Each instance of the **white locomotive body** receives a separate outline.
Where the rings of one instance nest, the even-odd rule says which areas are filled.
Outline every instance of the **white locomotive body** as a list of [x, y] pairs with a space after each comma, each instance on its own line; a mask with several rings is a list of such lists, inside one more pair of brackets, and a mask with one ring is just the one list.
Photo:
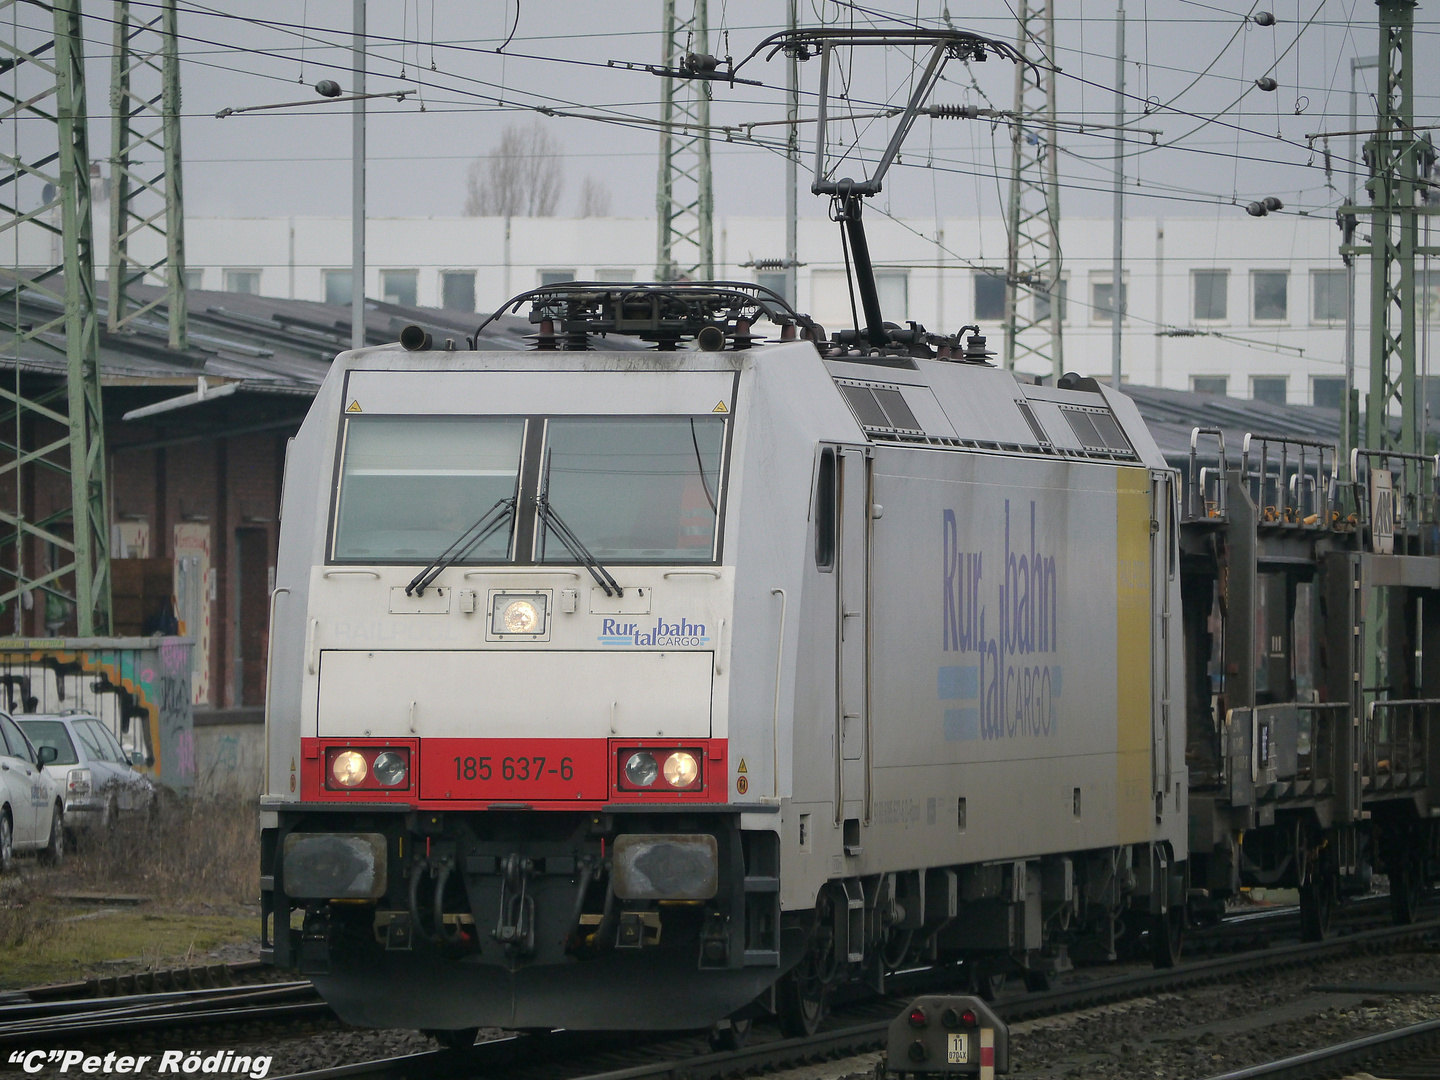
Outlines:
[[[347, 1021], [383, 1027], [696, 1027], [765, 1000], [803, 1028], [829, 983], [855, 969], [877, 975], [921, 953], [1043, 972], [1065, 964], [1065, 946], [1089, 941], [1108, 951], [1128, 907], [1162, 921], [1183, 904], [1186, 806], [1182, 735], [1166, 706], [1181, 674], [1160, 627], [1178, 599], [1172, 478], [1129, 401], [1106, 390], [1034, 388], [988, 366], [924, 360], [889, 366], [823, 359], [810, 342], [719, 352], [501, 354], [370, 349], [340, 356], [288, 456], [274, 612], [265, 829], [267, 944], [276, 963], [300, 965]], [[500, 525], [421, 588], [418, 573], [489, 509]]]

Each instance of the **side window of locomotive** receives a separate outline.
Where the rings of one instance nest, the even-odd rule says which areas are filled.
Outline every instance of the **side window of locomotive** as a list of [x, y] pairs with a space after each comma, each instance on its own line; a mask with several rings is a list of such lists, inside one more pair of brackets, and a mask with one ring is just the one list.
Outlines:
[[[497, 505], [516, 497], [525, 422], [522, 418], [371, 417], [347, 417], [333, 543], [333, 558], [338, 561], [424, 563], [440, 554]], [[515, 516], [510, 513], [494, 531], [459, 560], [465, 562], [500, 561], [508, 557]]]
[[558, 532], [567, 527], [593, 556], [603, 562], [712, 562], [716, 557], [718, 510], [721, 503], [726, 420], [719, 417], [559, 417], [548, 420], [539, 487], [553, 514], [548, 524], [537, 524], [537, 559], [542, 562], [574, 563], [575, 559]]
[[824, 572], [833, 568], [835, 549], [835, 520], [836, 477], [835, 456], [833, 449], [827, 448], [822, 450], [817, 471], [814, 520], [815, 528], [815, 545], [814, 549], [816, 566]]

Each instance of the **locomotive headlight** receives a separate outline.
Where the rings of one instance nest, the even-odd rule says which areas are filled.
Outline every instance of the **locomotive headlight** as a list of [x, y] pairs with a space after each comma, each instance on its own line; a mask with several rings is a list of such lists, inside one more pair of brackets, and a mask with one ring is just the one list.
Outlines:
[[631, 755], [627, 761], [624, 768], [626, 778], [629, 782], [637, 787], [648, 787], [654, 784], [659, 775], [659, 767], [654, 756], [647, 751], [640, 751]]
[[348, 750], [336, 755], [332, 762], [331, 771], [335, 781], [344, 787], [355, 787], [364, 781], [368, 770], [364, 757], [356, 751]]
[[405, 783], [408, 771], [406, 761], [400, 754], [390, 751], [384, 751], [376, 757], [373, 764], [373, 773], [376, 780], [382, 785], [388, 787], [395, 787]]
[[491, 630], [495, 635], [523, 635], [537, 637], [546, 633], [546, 620], [547, 604], [544, 595], [530, 594], [522, 596], [499, 594], [494, 597]]
[[691, 753], [684, 751], [675, 751], [666, 758], [663, 769], [665, 780], [671, 787], [679, 789], [687, 788], [695, 782], [699, 773], [699, 767], [696, 759]]
[[540, 619], [539, 613], [534, 604], [527, 600], [516, 600], [507, 605], [504, 609], [501, 617], [504, 630], [509, 633], [536, 633]]

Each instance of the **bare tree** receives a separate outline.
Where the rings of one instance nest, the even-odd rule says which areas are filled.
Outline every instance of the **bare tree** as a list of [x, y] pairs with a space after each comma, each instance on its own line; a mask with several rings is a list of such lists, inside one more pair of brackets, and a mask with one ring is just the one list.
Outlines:
[[587, 175], [581, 185], [578, 197], [578, 210], [580, 218], [603, 217], [610, 217], [612, 205], [611, 192], [605, 185], [591, 176]]
[[467, 194], [464, 211], [467, 216], [552, 216], [557, 206], [563, 184], [563, 166], [558, 145], [538, 120], [528, 125], [510, 124], [503, 130], [498, 146], [494, 150], [470, 164], [467, 175]]

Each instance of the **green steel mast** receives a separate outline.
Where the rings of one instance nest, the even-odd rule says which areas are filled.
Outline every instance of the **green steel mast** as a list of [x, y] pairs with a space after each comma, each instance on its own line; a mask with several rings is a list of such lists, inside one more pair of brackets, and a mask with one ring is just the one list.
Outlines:
[[[710, 147], [710, 115], [711, 88], [708, 81], [682, 79], [666, 76], [662, 78], [659, 167], [657, 181], [657, 238], [656, 277], [661, 281], [713, 279], [713, 204]], [[678, 0], [693, 5], [689, 18], [680, 20], [676, 10], [676, 0], [663, 0], [663, 66], [672, 71], [686, 62], [690, 54], [702, 55], [708, 53], [708, 23], [707, 0]]]
[[[1015, 64], [1014, 124], [1012, 128], [1012, 159], [1008, 207], [1004, 366], [1012, 370], [1018, 360], [1036, 359], [1057, 380], [1063, 371], [1062, 322], [1065, 295], [1061, 277], [1060, 220], [1056, 131], [1055, 69], [1048, 55], [1054, 44], [1054, 0], [1019, 0], [1017, 50], [1021, 56], [1038, 64]], [[1021, 304], [1024, 297], [1033, 297], [1033, 302]]]
[[[17, 253], [16, 265], [0, 279], [0, 341], [9, 340], [9, 376], [0, 378], [0, 481], [14, 496], [9, 506], [0, 506], [0, 602], [13, 612], [16, 632], [23, 632], [22, 596], [55, 597], [75, 605], [76, 630], [80, 636], [105, 635], [112, 624], [108, 517], [98, 357], [91, 194], [80, 0], [57, 0], [51, 5], [0, 0], [0, 18], [11, 18], [24, 32], [0, 37], [0, 61], [8, 69], [0, 80], [0, 121], [25, 122], [26, 145], [0, 151], [0, 235]], [[69, 476], [70, 502], [47, 512], [32, 509], [38, 473]], [[25, 194], [35, 186], [41, 187], [36, 206], [25, 208]], [[35, 25], [34, 14], [47, 16], [48, 27]]]
[[[1371, 266], [1370, 389], [1366, 405], [1364, 445], [1367, 449], [1423, 453], [1424, 403], [1419, 400], [1416, 323], [1416, 255], [1440, 252], [1422, 248], [1419, 241], [1419, 214], [1435, 209], [1422, 205], [1423, 180], [1435, 153], [1428, 138], [1414, 131], [1413, 66], [1413, 16], [1416, 0], [1378, 0], [1380, 37], [1376, 124], [1364, 146], [1371, 206], [1344, 207], [1344, 212], [1370, 216], [1371, 244], [1342, 246], [1346, 254], [1370, 254]], [[1391, 427], [1390, 418], [1398, 412], [1400, 422], [1398, 432]]]
[[[181, 172], [180, 89], [175, 0], [163, 0], [158, 8], [136, 13], [129, 0], [116, 0], [114, 7], [114, 48], [111, 91], [112, 135], [109, 258], [108, 331], [115, 334], [137, 319], [163, 317], [168, 321], [169, 347], [182, 351], [188, 346]], [[149, 279], [162, 281], [166, 291], [146, 301], [136, 296], [134, 288]]]

